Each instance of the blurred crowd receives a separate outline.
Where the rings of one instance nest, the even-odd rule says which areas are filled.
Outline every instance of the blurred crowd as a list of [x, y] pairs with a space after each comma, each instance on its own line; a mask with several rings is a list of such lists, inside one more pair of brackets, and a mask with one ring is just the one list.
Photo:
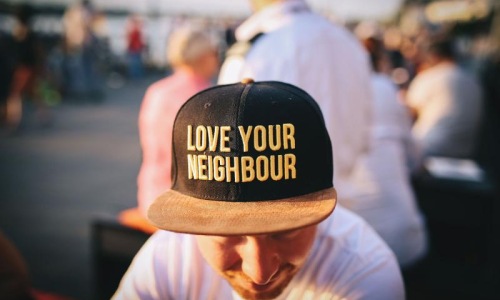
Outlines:
[[[170, 69], [171, 67], [164, 54], [167, 49], [167, 40], [170, 34], [187, 23], [196, 24], [219, 39], [218, 49], [219, 57], [223, 58], [228, 48], [236, 41], [234, 30], [241, 19], [218, 19], [184, 16], [167, 17], [132, 14], [111, 15], [99, 10], [89, 1], [80, 1], [66, 8], [58, 16], [52, 12], [48, 14], [28, 5], [6, 7], [0, 17], [0, 39], [3, 45], [0, 54], [2, 63], [0, 95], [2, 106], [1, 122], [15, 129], [21, 121], [22, 98], [29, 98], [37, 106], [39, 122], [46, 125], [52, 123], [49, 108], [65, 99], [85, 99], [98, 102], [105, 99], [105, 87], [119, 87], [128, 79], [137, 79], [143, 77], [147, 71]], [[478, 141], [474, 136], [479, 135], [486, 119], [481, 116], [491, 114], [490, 107], [498, 112], [497, 89], [496, 84], [498, 68], [498, 34], [494, 24], [499, 22], [492, 4], [489, 13], [479, 19], [433, 22], [425, 13], [424, 6], [407, 5], [396, 19], [385, 21], [355, 21], [343, 22], [363, 43], [379, 43], [378, 52], [384, 52], [377, 67], [379, 73], [386, 74], [397, 88], [399, 101], [407, 106], [416, 122], [413, 131], [420, 144], [432, 144], [431, 148], [440, 148], [441, 150], [422, 148], [423, 153], [437, 155], [442, 154], [463, 157], [470, 157], [479, 153], [483, 156], [489, 156], [487, 147], [475, 147]], [[468, 118], [463, 129], [455, 129], [454, 135], [460, 137], [462, 153], [453, 153], [454, 144], [444, 140], [439, 142], [440, 136], [428, 128], [437, 124], [437, 115], [452, 110], [449, 106], [425, 103], [415, 98], [429, 98], [419, 91], [428, 89], [424, 81], [434, 81], [414, 78], [430, 77], [428, 69], [435, 69], [439, 59], [454, 62], [463, 77], [473, 77], [476, 92], [461, 98], [477, 98], [477, 101], [460, 99], [458, 106], [476, 105], [473, 113], [454, 113], [455, 117], [448, 117], [448, 125], [438, 124], [450, 128], [455, 128], [453, 119]], [[438, 40], [449, 45], [433, 46]], [[429, 52], [440, 53], [431, 58]]]
[[[173, 120], [177, 111], [190, 96], [217, 83], [236, 82], [246, 77], [252, 77], [256, 80], [281, 80], [295, 84], [308, 92], [320, 103], [334, 146], [336, 183], [339, 194], [339, 203], [363, 217], [380, 235], [395, 253], [401, 267], [410, 266], [426, 255], [428, 238], [425, 217], [420, 210], [412, 185], [412, 178], [429, 172], [429, 159], [438, 158], [472, 161], [494, 181], [500, 174], [499, 146], [500, 94], [500, 11], [493, 4], [489, 13], [481, 18], [464, 21], [433, 22], [425, 16], [423, 7], [409, 5], [397, 20], [343, 22], [339, 27], [347, 28], [348, 36], [343, 32], [335, 32], [346, 44], [355, 43], [366, 52], [366, 72], [356, 65], [365, 56], [333, 47], [325, 38], [322, 45], [298, 44], [285, 38], [272, 40], [272, 24], [260, 31], [240, 20], [218, 20], [184, 17], [170, 18], [168, 22], [136, 14], [124, 15], [121, 28], [122, 52], [114, 50], [112, 39], [106, 32], [107, 15], [97, 10], [90, 1], [83, 1], [67, 8], [61, 16], [62, 30], [57, 38], [48, 39], [33, 25], [38, 11], [24, 4], [9, 11], [13, 26], [1, 33], [0, 63], [1, 67], [0, 101], [2, 126], [14, 132], [22, 121], [23, 101], [31, 100], [35, 104], [40, 125], [51, 124], [51, 107], [67, 99], [105, 100], [105, 88], [118, 86], [128, 80], [138, 80], [157, 70], [168, 76], [152, 84], [145, 93], [139, 116], [139, 129], [143, 158], [138, 180], [138, 207], [122, 213], [120, 220], [125, 224], [151, 233], [155, 231], [145, 220], [147, 208], [159, 193], [170, 187], [170, 143], [158, 143], [166, 138], [171, 139]], [[151, 39], [151, 24], [166, 26]], [[296, 59], [293, 65], [285, 65], [287, 55]], [[163, 44], [158, 48], [163, 58], [156, 57], [155, 43]], [[316, 58], [303, 51], [303, 45], [308, 46]]]
[[[108, 14], [96, 8], [91, 1], [77, 1], [65, 8], [45, 11], [38, 6], [25, 4], [0, 7], [0, 41], [2, 45], [0, 52], [2, 85], [0, 86], [1, 112], [0, 122], [7, 127], [9, 132], [15, 132], [21, 122], [23, 98], [36, 105], [38, 122], [44, 127], [52, 123], [50, 108], [64, 101], [84, 101], [98, 103], [106, 99], [106, 89], [118, 89], [128, 80], [138, 80], [151, 73], [168, 73], [171, 69], [166, 60], [166, 41], [171, 33], [182, 24], [195, 22], [214, 35], [223, 35], [225, 21], [213, 21], [200, 18], [161, 16], [143, 16], [136, 14]], [[217, 51], [224, 51], [224, 45], [220, 44]]]

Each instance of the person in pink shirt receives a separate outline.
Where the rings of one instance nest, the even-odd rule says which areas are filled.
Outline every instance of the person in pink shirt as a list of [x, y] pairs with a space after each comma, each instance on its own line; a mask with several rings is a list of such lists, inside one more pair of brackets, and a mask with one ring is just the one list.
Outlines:
[[170, 37], [167, 50], [167, 59], [173, 70], [173, 74], [152, 84], [146, 91], [139, 114], [139, 133], [143, 156], [142, 163], [137, 180], [138, 186], [138, 209], [133, 209], [122, 212], [119, 218], [122, 223], [149, 232], [156, 231], [144, 218], [151, 202], [160, 194], [170, 188], [171, 178], [171, 151], [170, 142], [165, 142], [172, 139], [173, 122], [177, 112], [186, 100], [198, 92], [211, 86], [211, 80], [217, 73], [219, 66], [217, 43], [206, 31], [185, 27], [174, 31]]

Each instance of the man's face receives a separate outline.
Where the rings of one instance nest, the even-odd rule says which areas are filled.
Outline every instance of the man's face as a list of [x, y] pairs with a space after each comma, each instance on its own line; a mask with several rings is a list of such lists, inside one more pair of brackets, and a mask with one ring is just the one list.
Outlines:
[[246, 299], [272, 299], [279, 296], [305, 261], [312, 246], [316, 235], [317, 225], [313, 225], [301, 229], [265, 235], [237, 236], [196, 236], [197, 242], [201, 253], [210, 266], [228, 281], [236, 292]]

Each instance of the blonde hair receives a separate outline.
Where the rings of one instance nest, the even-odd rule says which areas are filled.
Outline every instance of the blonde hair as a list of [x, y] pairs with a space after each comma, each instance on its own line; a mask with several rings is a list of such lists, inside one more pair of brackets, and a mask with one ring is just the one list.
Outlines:
[[209, 33], [200, 29], [191, 27], [183, 27], [173, 31], [169, 37], [167, 51], [167, 60], [171, 66], [187, 65], [191, 65], [197, 61], [202, 56], [207, 53], [212, 52], [217, 50], [215, 38]]

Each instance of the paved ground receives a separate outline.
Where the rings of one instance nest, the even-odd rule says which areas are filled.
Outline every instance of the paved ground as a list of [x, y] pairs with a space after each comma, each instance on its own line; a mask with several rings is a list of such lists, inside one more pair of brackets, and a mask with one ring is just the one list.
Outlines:
[[107, 96], [103, 103], [78, 102], [64, 103], [54, 108], [55, 122], [51, 128], [40, 128], [34, 120], [33, 108], [28, 107], [22, 132], [17, 136], [0, 138], [0, 228], [16, 245], [28, 263], [35, 288], [67, 295], [79, 299], [92, 299], [90, 243], [90, 222], [99, 215], [111, 215], [136, 204], [136, 176], [141, 162], [137, 128], [137, 116], [141, 100], [147, 85], [159, 77], [150, 78], [128, 83], [121, 88], [107, 91]]

